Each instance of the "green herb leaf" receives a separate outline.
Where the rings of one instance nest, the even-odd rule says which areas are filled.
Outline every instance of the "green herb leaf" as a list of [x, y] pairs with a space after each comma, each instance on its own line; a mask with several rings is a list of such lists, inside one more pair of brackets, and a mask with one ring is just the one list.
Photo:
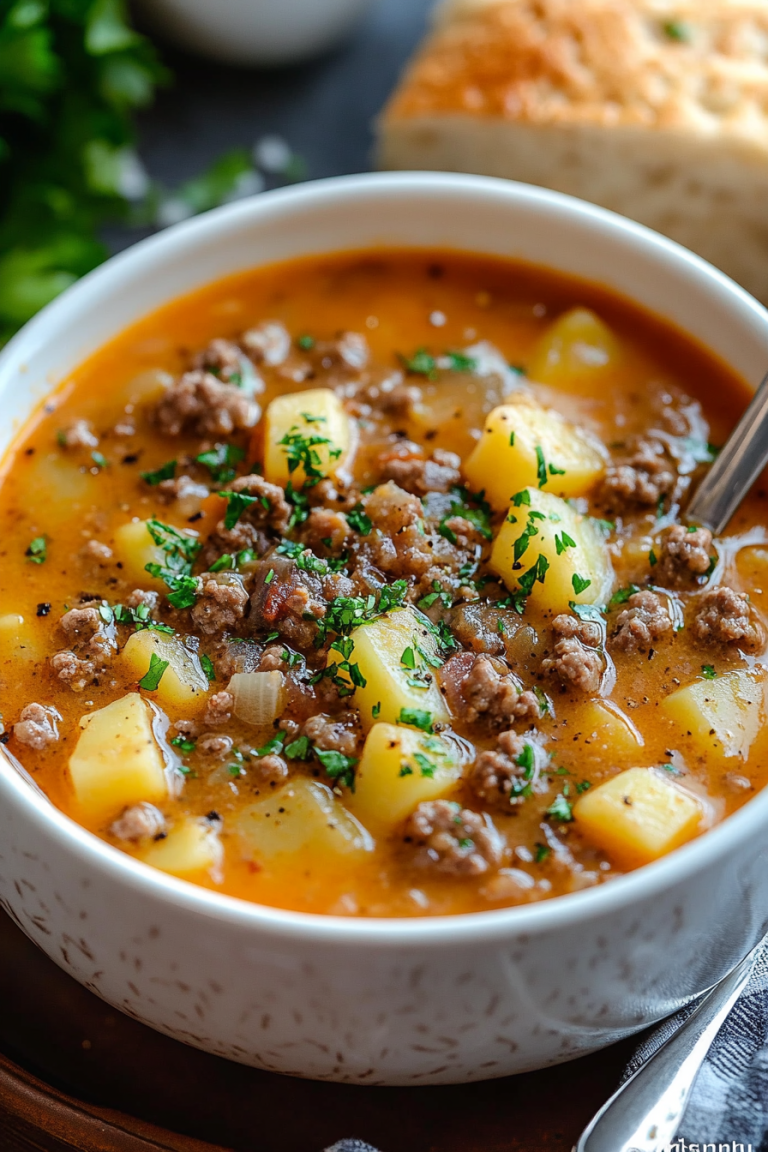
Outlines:
[[207, 468], [214, 482], [221, 484], [229, 483], [236, 474], [236, 465], [244, 459], [246, 451], [237, 445], [217, 443], [213, 448], [196, 456], [196, 462]]
[[410, 358], [400, 355], [399, 358], [407, 373], [415, 375], [421, 375], [434, 380], [437, 376], [435, 357], [430, 354], [424, 348], [420, 348]]
[[156, 691], [159, 685], [163, 675], [169, 665], [169, 661], [161, 659], [154, 651], [150, 656], [150, 661], [148, 670], [138, 682], [138, 686], [147, 691]]
[[181, 753], [186, 754], [194, 752], [196, 748], [196, 740], [183, 735], [177, 735], [176, 737], [172, 738], [170, 742], [174, 747], [178, 748]]
[[308, 351], [314, 348], [316, 342], [314, 337], [307, 334], [303, 334], [298, 337], [296, 341], [297, 346], [303, 351]]
[[710, 664], [705, 664], [701, 666], [701, 674], [704, 679], [711, 680], [715, 679], [717, 676], [714, 666]]
[[347, 513], [347, 520], [351, 528], [361, 535], [369, 535], [372, 530], [372, 521], [363, 510], [362, 505], [359, 503]]
[[631, 596], [640, 591], [639, 585], [631, 584], [616, 591], [612, 596], [609, 602], [609, 607], [613, 607], [627, 602]]
[[173, 479], [175, 475], [177, 464], [175, 459], [169, 461], [156, 470], [143, 472], [140, 473], [142, 479], [150, 485], [155, 486], [166, 480]]
[[220, 493], [228, 502], [224, 520], [225, 528], [229, 530], [233, 529], [238, 522], [242, 514], [251, 506], [259, 501], [259, 497], [251, 496], [244, 492], [225, 491]]
[[547, 483], [547, 468], [543, 450], [541, 446], [537, 444], [535, 447], [537, 462], [537, 469], [538, 487], [541, 488]]
[[45, 562], [47, 558], [47, 542], [45, 536], [38, 536], [31, 541], [25, 552], [26, 557], [32, 562], [36, 564], [41, 564]]
[[569, 822], [573, 820], [572, 807], [565, 795], [561, 792], [554, 800], [550, 806], [546, 809], [546, 815], [551, 818], [563, 822]]
[[575, 548], [577, 545], [570, 535], [563, 531], [561, 534], [555, 534], [556, 551], [557, 555], [561, 555], [567, 548]]
[[285, 754], [289, 759], [307, 760], [311, 754], [311, 750], [309, 738], [305, 735], [298, 738], [285, 746]]
[[477, 360], [459, 351], [450, 351], [446, 353], [450, 363], [450, 369], [454, 371], [473, 373], [477, 368]]
[[356, 759], [345, 755], [335, 750], [321, 750], [315, 746], [314, 753], [329, 776], [350, 788], [354, 791], [354, 770], [357, 763]]
[[542, 863], [551, 853], [551, 849], [546, 845], [538, 841], [534, 846], [534, 861], [538, 864]]
[[210, 657], [203, 653], [200, 657], [200, 664], [209, 682], [214, 682], [216, 679], [216, 675], [213, 663]]
[[415, 727], [430, 734], [433, 730], [433, 720], [432, 713], [428, 711], [410, 708], [401, 708], [398, 719], [398, 723]]
[[574, 573], [572, 577], [572, 584], [575, 594], [578, 595], [585, 591], [589, 587], [591, 586], [592, 581], [583, 577], [577, 573]]

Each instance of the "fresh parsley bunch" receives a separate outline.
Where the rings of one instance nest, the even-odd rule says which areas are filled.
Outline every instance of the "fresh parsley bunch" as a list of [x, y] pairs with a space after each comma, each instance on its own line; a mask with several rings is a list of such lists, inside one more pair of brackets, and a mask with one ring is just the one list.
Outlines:
[[127, 219], [132, 204], [146, 194], [146, 179], [132, 149], [134, 137], [133, 113], [151, 102], [157, 86], [169, 78], [150, 42], [131, 28], [121, 0], [0, 0], [0, 343], [69, 284], [103, 260], [106, 254], [97, 232], [105, 221]]

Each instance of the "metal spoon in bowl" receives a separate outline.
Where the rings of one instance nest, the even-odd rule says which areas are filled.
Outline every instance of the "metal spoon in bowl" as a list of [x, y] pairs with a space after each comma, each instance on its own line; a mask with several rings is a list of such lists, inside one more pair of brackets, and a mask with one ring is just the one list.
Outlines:
[[659, 1152], [673, 1144], [681, 1120], [698, 1072], [720, 1028], [748, 981], [758, 957], [765, 944], [764, 939], [722, 980], [711, 989], [677, 1030], [617, 1091], [598, 1112], [583, 1133], [573, 1152]]
[[[709, 992], [679, 1028], [642, 1067], [619, 1088], [588, 1125], [573, 1152], [653, 1152], [672, 1144], [699, 1069], [723, 1022], [748, 981], [764, 940], [727, 976]], [[752, 401], [692, 499], [686, 514], [689, 522], [706, 525], [718, 536], [726, 527], [732, 515], [768, 461], [768, 374], [758, 389]]]
[[752, 401], [696, 492], [685, 514], [689, 522], [707, 525], [717, 536], [724, 530], [735, 510], [768, 461], [768, 374], [758, 389]]

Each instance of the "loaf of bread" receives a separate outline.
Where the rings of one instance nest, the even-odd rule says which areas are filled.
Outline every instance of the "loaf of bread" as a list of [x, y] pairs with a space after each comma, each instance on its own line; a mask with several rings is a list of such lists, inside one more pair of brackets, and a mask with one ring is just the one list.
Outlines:
[[566, 192], [612, 209], [659, 230], [708, 259], [768, 304], [768, 0], [481, 0], [447, 0], [437, 10], [433, 31], [410, 65], [379, 121], [378, 162], [382, 168], [452, 170], [512, 178]]

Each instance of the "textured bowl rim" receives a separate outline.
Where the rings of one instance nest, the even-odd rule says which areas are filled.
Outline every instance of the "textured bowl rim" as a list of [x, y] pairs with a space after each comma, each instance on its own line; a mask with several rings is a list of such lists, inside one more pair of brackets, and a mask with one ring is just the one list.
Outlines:
[[[768, 787], [723, 822], [665, 858], [590, 889], [521, 906], [452, 915], [381, 918], [353, 918], [275, 908], [220, 893], [163, 873], [133, 858], [89, 832], [58, 808], [18, 770], [5, 750], [0, 758], [0, 796], [6, 790], [41, 832], [81, 863], [148, 897], [202, 917], [285, 938], [304, 938], [320, 944], [385, 947], [457, 945], [535, 933], [541, 935], [609, 914], [679, 885], [701, 868], [712, 866], [747, 840], [758, 837], [768, 826]], [[405, 172], [336, 177], [270, 192], [214, 210], [143, 240], [99, 266], [37, 314], [0, 352], [0, 389], [6, 376], [15, 374], [33, 352], [48, 342], [50, 331], [99, 303], [102, 291], [125, 275], [132, 277], [202, 241], [287, 211], [297, 213], [343, 197], [361, 202], [381, 196], [462, 199], [462, 209], [479, 208], [483, 201], [506, 202], [511, 213], [522, 206], [567, 219], [576, 230], [600, 232], [605, 240], [654, 260], [661, 275], [666, 265], [702, 285], [723, 309], [764, 336], [768, 345], [768, 314], [756, 300], [715, 268], [676, 243], [628, 219], [574, 198], [533, 186], [495, 178], [427, 172]], [[473, 251], [458, 242], [454, 251]]]

